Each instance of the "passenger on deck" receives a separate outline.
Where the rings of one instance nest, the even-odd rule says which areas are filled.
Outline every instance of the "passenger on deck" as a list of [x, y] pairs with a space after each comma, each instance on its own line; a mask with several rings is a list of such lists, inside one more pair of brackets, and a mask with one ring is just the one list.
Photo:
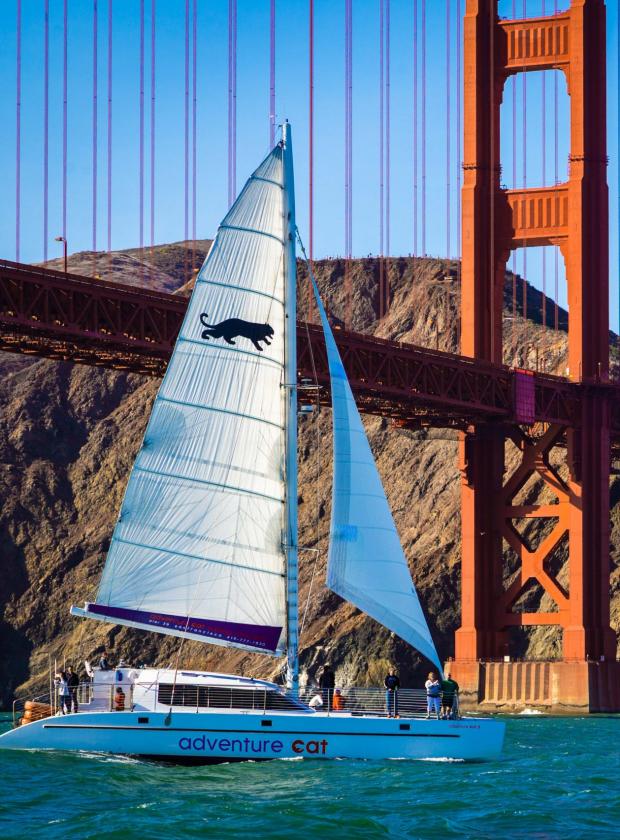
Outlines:
[[111, 670], [112, 667], [108, 660], [106, 651], [104, 650], [101, 655], [99, 666], [100, 670], [104, 671]]
[[71, 699], [70, 690], [67, 679], [67, 675], [64, 671], [60, 671], [55, 676], [54, 684], [58, 687], [59, 709], [63, 714], [71, 714]]
[[333, 696], [332, 709], [335, 712], [339, 712], [344, 710], [345, 699], [342, 694], [341, 689], [335, 687]]
[[115, 691], [114, 700], [114, 711], [125, 711], [125, 694], [122, 687], [118, 686]]
[[457, 715], [458, 711], [458, 697], [459, 686], [456, 681], [452, 679], [450, 673], [447, 672], [444, 679], [441, 684], [442, 692], [442, 717], [446, 719], [450, 719]]
[[386, 691], [386, 710], [388, 717], [398, 717], [398, 691], [400, 688], [400, 679], [396, 674], [394, 668], [390, 667], [384, 680], [384, 684]]
[[74, 714], [78, 712], [78, 689], [80, 682], [78, 675], [73, 671], [72, 666], [68, 665], [66, 671], [66, 677], [70, 695], [70, 705], [72, 704]]
[[322, 693], [324, 708], [325, 711], [330, 711], [335, 683], [335, 674], [330, 665], [326, 664], [323, 668], [319, 683]]
[[430, 672], [425, 685], [427, 696], [427, 719], [433, 714], [435, 714], [439, 720], [441, 707], [441, 684], [439, 681], [435, 672]]

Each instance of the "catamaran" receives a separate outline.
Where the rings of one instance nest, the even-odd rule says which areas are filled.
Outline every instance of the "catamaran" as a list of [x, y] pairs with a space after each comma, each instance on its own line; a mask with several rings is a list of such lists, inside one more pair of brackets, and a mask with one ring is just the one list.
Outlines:
[[[250, 177], [224, 219], [201, 270], [128, 483], [95, 601], [70, 610], [75, 616], [286, 658], [286, 686], [245, 677], [189, 670], [122, 667], [91, 671], [91, 681], [81, 686], [68, 713], [62, 714], [53, 695], [28, 701], [14, 728], [0, 737], [2, 748], [95, 751], [201, 762], [287, 758], [439, 758], [481, 760], [500, 754], [505, 730], [502, 721], [474, 717], [426, 718], [425, 697], [402, 689], [390, 716], [380, 691], [344, 688], [338, 700], [300, 687], [298, 662], [297, 387], [296, 348], [296, 234], [291, 126], [283, 124], [281, 140]], [[332, 507], [327, 586], [412, 645], [441, 671], [441, 665], [416, 591], [355, 401], [315, 281], [310, 275], [324, 333], [330, 372], [334, 442]]]

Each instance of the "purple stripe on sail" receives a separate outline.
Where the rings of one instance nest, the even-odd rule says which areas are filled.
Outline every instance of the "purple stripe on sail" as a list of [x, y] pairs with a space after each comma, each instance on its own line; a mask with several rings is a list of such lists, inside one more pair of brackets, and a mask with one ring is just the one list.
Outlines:
[[276, 651], [282, 628], [186, 617], [89, 603], [88, 612], [99, 615], [144, 624], [154, 628], [158, 627], [181, 632], [187, 632], [209, 638], [213, 638], [232, 643], [250, 646], [270, 651]]

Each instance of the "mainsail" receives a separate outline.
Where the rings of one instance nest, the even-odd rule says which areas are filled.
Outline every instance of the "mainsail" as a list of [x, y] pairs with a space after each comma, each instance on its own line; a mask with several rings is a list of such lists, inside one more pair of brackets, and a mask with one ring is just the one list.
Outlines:
[[129, 480], [95, 603], [73, 613], [164, 633], [265, 652], [280, 653], [285, 645], [287, 533], [286, 508], [286, 439], [291, 389], [286, 387], [287, 323], [295, 330], [294, 301], [285, 312], [286, 263], [290, 253], [289, 223], [292, 197], [287, 194], [284, 142], [275, 148], [252, 175], [225, 218], [196, 281], [184, 321]]
[[331, 523], [327, 578], [328, 587], [408, 642], [441, 669], [441, 664], [411, 577], [401, 543], [357, 407], [314, 279], [311, 275], [316, 300], [325, 337], [330, 374], [333, 418], [333, 453], [334, 457]]

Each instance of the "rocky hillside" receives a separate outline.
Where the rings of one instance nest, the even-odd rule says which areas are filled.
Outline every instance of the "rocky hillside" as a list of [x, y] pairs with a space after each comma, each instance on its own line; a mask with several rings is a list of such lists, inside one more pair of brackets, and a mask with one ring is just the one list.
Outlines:
[[[174, 664], [179, 653], [180, 640], [71, 618], [68, 606], [93, 598], [130, 467], [140, 442], [158, 383], [138, 376], [5, 354], [0, 360], [0, 545], [0, 705], [8, 705], [12, 696], [46, 684], [49, 663], [93, 658], [106, 645], [115, 658], [152, 664]], [[396, 429], [386, 419], [367, 417], [365, 422], [413, 574], [442, 657], [453, 653], [453, 633], [458, 624], [460, 529], [456, 435], [452, 432], [414, 432]], [[404, 643], [328, 591], [323, 584], [330, 510], [329, 487], [331, 441], [329, 410], [301, 422], [299, 447], [301, 544], [320, 551], [301, 553], [302, 667], [312, 676], [319, 665], [330, 659], [341, 681], [376, 682], [388, 661], [396, 662], [406, 683], [418, 679], [422, 662]], [[351, 299], [346, 297], [342, 261], [320, 261], [315, 265], [321, 289], [335, 323], [349, 322], [355, 330], [443, 349], [457, 350], [458, 264], [433, 259], [401, 258], [389, 261], [391, 309], [380, 323], [377, 319], [378, 263], [370, 258], [353, 262], [350, 275]], [[186, 290], [192, 267], [203, 262], [208, 241], [106, 255], [83, 253], [69, 257], [70, 270], [166, 290]], [[506, 322], [506, 362], [562, 373], [565, 365], [566, 335], [540, 325], [541, 295], [528, 289], [528, 321], [519, 316]], [[186, 665], [272, 677], [280, 667], [272, 659], [185, 642], [181, 655]], [[542, 657], [556, 656], [559, 638], [554, 627], [516, 633], [514, 651]], [[620, 628], [620, 480], [613, 482], [613, 622]], [[308, 286], [301, 266], [299, 296], [302, 315], [308, 310]], [[546, 601], [535, 589], [523, 601], [530, 607]], [[514, 573], [514, 559], [506, 554], [506, 581]], [[512, 305], [512, 279], [507, 277], [506, 304]], [[565, 548], [556, 558], [557, 567], [566, 566]], [[528, 499], [533, 500], [540, 488], [527, 486]], [[532, 539], [543, 533], [530, 524]], [[561, 313], [560, 326], [566, 328], [566, 314]]]

